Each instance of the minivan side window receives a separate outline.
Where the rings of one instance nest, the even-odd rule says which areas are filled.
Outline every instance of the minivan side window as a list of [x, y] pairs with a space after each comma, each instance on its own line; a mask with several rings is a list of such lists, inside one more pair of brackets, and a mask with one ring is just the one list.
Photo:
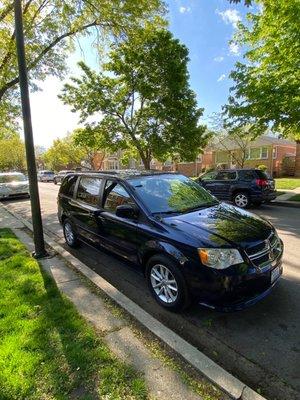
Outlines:
[[77, 199], [78, 199], [90, 205], [95, 206], [99, 206], [100, 194], [100, 189], [102, 181], [102, 179], [101, 178], [93, 177], [86, 177], [82, 176], [80, 179], [77, 191], [77, 196], [76, 194]]
[[104, 191], [104, 209], [113, 213], [117, 212], [116, 211], [117, 206], [121, 205], [128, 204], [134, 205], [134, 202], [126, 190], [123, 186], [114, 181], [109, 181], [109, 179], [106, 183]]
[[77, 180], [77, 176], [72, 175], [67, 177], [62, 181], [60, 189], [60, 193], [61, 193], [67, 196], [73, 197], [75, 187]]

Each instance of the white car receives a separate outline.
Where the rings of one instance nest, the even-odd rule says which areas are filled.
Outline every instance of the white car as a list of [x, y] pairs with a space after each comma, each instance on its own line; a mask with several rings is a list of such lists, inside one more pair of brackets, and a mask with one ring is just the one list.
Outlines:
[[9, 172], [5, 173], [0, 173], [0, 199], [4, 199], [24, 196], [29, 197], [29, 184], [28, 180], [24, 174], [16, 172]]
[[45, 170], [41, 170], [43, 171], [38, 171], [37, 175], [38, 181], [43, 182], [53, 182], [54, 180], [54, 173], [53, 171]]

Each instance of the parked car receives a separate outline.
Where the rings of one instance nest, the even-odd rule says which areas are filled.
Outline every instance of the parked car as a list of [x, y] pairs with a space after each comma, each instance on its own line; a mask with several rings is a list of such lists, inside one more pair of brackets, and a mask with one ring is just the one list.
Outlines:
[[37, 177], [39, 182], [53, 182], [54, 180], [54, 173], [53, 171], [45, 170], [41, 170], [43, 171], [38, 171]]
[[283, 244], [271, 223], [253, 214], [228, 204], [221, 203], [207, 191], [194, 181], [180, 174], [149, 172], [129, 172], [116, 172], [78, 173], [70, 174], [63, 180], [58, 196], [58, 218], [62, 225], [66, 243], [72, 247], [77, 247], [82, 241], [100, 248], [105, 248], [143, 267], [150, 291], [159, 304], [169, 309], [177, 310], [186, 307], [192, 299], [213, 308], [225, 310], [243, 309], [266, 296], [277, 282], [282, 272], [282, 262]]
[[28, 197], [29, 195], [29, 183], [27, 178], [24, 174], [16, 172], [9, 172], [5, 173], [0, 173], [0, 198], [3, 199], [19, 197], [23, 196]]
[[256, 169], [231, 169], [229, 170], [219, 170], [207, 172], [197, 179], [197, 182], [219, 199], [221, 200], [232, 201], [237, 206], [241, 208], [247, 208], [252, 204], [259, 207], [264, 202], [270, 202], [276, 198], [275, 181], [263, 171]]
[[63, 178], [68, 174], [74, 172], [73, 170], [61, 170], [63, 171], [59, 171], [56, 175], [55, 173], [53, 180], [54, 184], [56, 184], [61, 183]]

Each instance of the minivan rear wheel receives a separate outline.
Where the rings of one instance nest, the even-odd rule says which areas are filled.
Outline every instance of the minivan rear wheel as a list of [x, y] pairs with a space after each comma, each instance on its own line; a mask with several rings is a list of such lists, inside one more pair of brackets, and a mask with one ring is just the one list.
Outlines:
[[245, 192], [236, 192], [233, 197], [233, 201], [236, 206], [241, 208], [245, 208], [249, 207], [250, 203], [250, 199], [249, 195]]
[[168, 257], [163, 255], [154, 255], [148, 260], [146, 268], [146, 275], [147, 281], [151, 294], [160, 305], [172, 311], [182, 310], [189, 306], [190, 302], [190, 294], [189, 296], [187, 285], [181, 272], [174, 261]]
[[68, 244], [68, 246], [75, 248], [79, 246], [79, 241], [76, 233], [69, 219], [65, 219], [63, 223], [63, 231], [66, 243]]

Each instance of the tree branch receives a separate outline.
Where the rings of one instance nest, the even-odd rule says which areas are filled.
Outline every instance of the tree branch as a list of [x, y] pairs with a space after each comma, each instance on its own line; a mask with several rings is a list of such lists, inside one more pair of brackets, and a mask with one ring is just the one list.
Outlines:
[[8, 4], [4, 10], [3, 9], [1, 13], [0, 14], [0, 21], [4, 20], [7, 15], [12, 11], [14, 7], [14, 3], [13, 2], [9, 4]]
[[[94, 26], [98, 25], [97, 21], [95, 21], [91, 23], [83, 26], [79, 28], [65, 33], [59, 36], [55, 39], [49, 45], [43, 49], [39, 55], [35, 58], [33, 62], [28, 65], [27, 70], [29, 71], [35, 67], [47, 53], [53, 49], [56, 45], [64, 39], [82, 31]], [[19, 77], [16, 77], [7, 83], [1, 88], [0, 89], [0, 101], [4, 95], [6, 91], [15, 85], [19, 82]]]

